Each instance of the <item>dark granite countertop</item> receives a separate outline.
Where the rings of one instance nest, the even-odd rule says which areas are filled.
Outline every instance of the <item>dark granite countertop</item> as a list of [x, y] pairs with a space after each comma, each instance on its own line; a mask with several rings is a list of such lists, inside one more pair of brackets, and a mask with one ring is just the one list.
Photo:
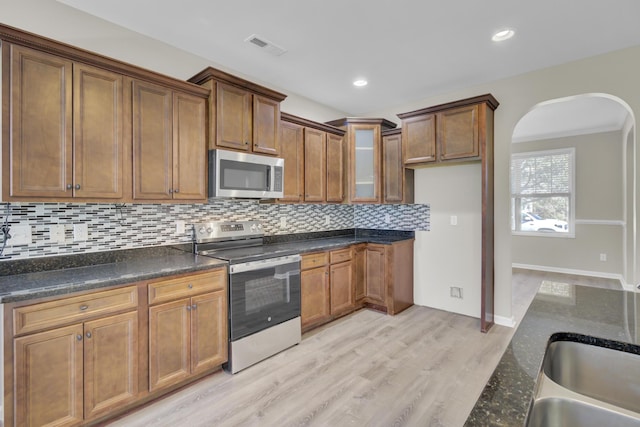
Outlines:
[[[0, 303], [5, 303], [58, 295], [119, 285], [166, 276], [209, 269], [227, 264], [226, 262], [213, 258], [191, 254], [191, 244], [177, 245], [101, 252], [21, 260], [0, 261]], [[339, 248], [362, 242], [389, 244], [414, 237], [414, 232], [375, 230], [350, 229], [337, 231], [275, 236], [271, 236], [265, 239], [265, 245], [260, 247], [229, 250], [234, 251], [256, 250], [256, 258], [264, 254], [281, 255]]]
[[560, 332], [585, 335], [600, 345], [608, 347], [607, 340], [633, 344], [638, 344], [636, 336], [637, 323], [635, 311], [637, 293], [618, 290], [613, 290], [566, 284], [557, 284], [540, 290], [534, 299], [466, 422], [464, 426], [523, 426], [534, 391], [534, 387], [548, 341], [553, 334]]

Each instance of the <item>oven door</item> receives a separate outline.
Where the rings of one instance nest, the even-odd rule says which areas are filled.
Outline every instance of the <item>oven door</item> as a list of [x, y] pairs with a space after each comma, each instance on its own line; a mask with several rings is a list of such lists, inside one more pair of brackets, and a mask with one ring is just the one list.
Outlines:
[[300, 292], [300, 255], [288, 256], [232, 265], [229, 268], [230, 272], [229, 276], [230, 280], [229, 292], [230, 296], [230, 340], [234, 341], [269, 327], [300, 316], [301, 311]]

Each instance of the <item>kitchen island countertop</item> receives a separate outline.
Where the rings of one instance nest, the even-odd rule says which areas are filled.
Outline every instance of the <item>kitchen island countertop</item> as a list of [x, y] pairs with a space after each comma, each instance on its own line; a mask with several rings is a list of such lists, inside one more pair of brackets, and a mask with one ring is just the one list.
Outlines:
[[637, 331], [637, 318], [635, 310], [637, 294], [629, 291], [614, 290], [552, 282], [547, 282], [542, 285], [517, 329], [502, 357], [466, 421], [465, 426], [473, 427], [504, 426], [523, 426], [534, 391], [536, 381], [549, 338], [555, 332], [565, 332], [581, 334], [594, 337], [596, 342], [609, 340], [638, 345]]

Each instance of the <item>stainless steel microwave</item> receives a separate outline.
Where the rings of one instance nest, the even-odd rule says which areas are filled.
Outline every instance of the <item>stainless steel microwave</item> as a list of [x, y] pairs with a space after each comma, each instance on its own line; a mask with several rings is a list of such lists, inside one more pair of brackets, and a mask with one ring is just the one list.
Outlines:
[[284, 163], [285, 159], [218, 149], [209, 150], [209, 167], [208, 171], [209, 197], [244, 198], [253, 198], [266, 199], [283, 197]]

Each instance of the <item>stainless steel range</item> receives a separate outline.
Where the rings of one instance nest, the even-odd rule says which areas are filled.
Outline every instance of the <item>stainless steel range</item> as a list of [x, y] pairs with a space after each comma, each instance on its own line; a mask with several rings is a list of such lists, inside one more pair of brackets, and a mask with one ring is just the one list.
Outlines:
[[224, 367], [228, 372], [235, 373], [300, 342], [301, 338], [300, 303], [300, 254], [281, 252], [274, 254], [263, 244], [263, 232], [260, 223], [256, 221], [242, 221], [240, 222], [213, 222], [194, 225], [194, 253], [228, 261], [229, 283], [229, 361]]

